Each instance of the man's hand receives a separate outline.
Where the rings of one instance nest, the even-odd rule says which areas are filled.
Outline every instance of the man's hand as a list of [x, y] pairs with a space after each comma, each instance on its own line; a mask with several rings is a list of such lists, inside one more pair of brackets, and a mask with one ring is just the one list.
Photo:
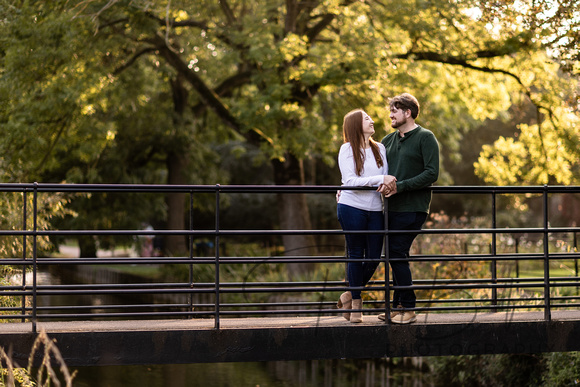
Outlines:
[[386, 198], [390, 197], [397, 193], [397, 188], [396, 184], [395, 184], [393, 189], [387, 189], [385, 195]]
[[396, 189], [396, 183], [397, 181], [396, 177], [395, 177], [391, 175], [384, 175], [383, 182], [384, 186], [385, 184], [389, 190], [393, 190]]
[[337, 203], [338, 203], [341, 193], [340, 189], [339, 191], [337, 191], [336, 195], [336, 199]]
[[377, 190], [379, 192], [387, 197], [389, 197], [397, 193], [397, 188], [396, 184], [397, 180], [394, 176], [390, 175], [385, 175], [383, 180], [383, 184], [381, 184]]

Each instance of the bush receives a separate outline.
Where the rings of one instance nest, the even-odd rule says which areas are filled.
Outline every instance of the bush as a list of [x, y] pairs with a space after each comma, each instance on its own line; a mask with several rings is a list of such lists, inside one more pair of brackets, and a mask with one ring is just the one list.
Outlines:
[[431, 364], [433, 371], [435, 385], [440, 386], [526, 386], [542, 386], [543, 375], [546, 370], [546, 361], [545, 356], [532, 354], [507, 354], [505, 355], [492, 355], [460, 356], [433, 358]]
[[544, 376], [545, 385], [554, 386], [552, 387], [576, 385], [580, 383], [580, 352], [570, 352], [568, 353], [554, 353], [547, 355], [548, 363], [547, 371]]

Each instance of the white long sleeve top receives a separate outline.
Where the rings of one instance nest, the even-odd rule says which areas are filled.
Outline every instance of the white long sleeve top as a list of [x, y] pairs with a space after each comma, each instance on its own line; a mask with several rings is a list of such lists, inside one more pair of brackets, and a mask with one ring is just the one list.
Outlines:
[[[357, 175], [352, 149], [350, 143], [344, 143], [341, 147], [339, 152], [338, 161], [342, 179], [342, 186], [379, 186], [383, 181], [384, 175], [388, 175], [388, 167], [385, 148], [383, 144], [378, 143], [381, 157], [383, 160], [383, 167], [378, 167], [371, 148], [365, 149], [365, 156], [364, 167], [361, 176]], [[348, 205], [360, 209], [370, 211], [382, 211], [382, 195], [376, 191], [358, 190], [342, 190], [339, 199], [338, 203]]]

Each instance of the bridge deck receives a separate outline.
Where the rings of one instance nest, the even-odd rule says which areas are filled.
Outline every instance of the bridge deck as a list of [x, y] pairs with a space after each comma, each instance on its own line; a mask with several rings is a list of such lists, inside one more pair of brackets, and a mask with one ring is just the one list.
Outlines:
[[[213, 330], [215, 326], [215, 319], [167, 319], [163, 320], [137, 320], [115, 321], [72, 321], [38, 322], [37, 331], [44, 330], [48, 333], [84, 332], [139, 331], [196, 330]], [[377, 318], [378, 313], [372, 314], [365, 313], [363, 324], [352, 324], [340, 316], [286, 317], [231, 318], [225, 317], [220, 318], [220, 329], [256, 329], [329, 327], [384, 326], [385, 322]], [[506, 312], [480, 313], [418, 313], [416, 322], [411, 325], [440, 324], [475, 324], [498, 323], [536, 322], [544, 322], [544, 312]], [[32, 323], [1, 323], [0, 328], [0, 334], [23, 333], [29, 333], [32, 329]], [[571, 321], [580, 320], [580, 310], [569, 310], [567, 311], [554, 311], [551, 315], [552, 321]]]
[[[36, 329], [46, 331], [49, 337], [55, 340], [67, 364], [71, 366], [135, 364], [169, 364], [211, 362], [393, 357], [412, 356], [439, 356], [468, 354], [531, 353], [580, 350], [580, 311], [552, 311], [552, 321], [544, 321], [544, 312], [493, 313], [419, 314], [417, 322], [409, 325], [385, 324], [374, 315], [366, 314], [362, 324], [351, 324], [339, 316], [299, 317], [220, 318], [220, 330], [214, 329], [214, 319], [173, 320], [39, 322]], [[0, 346], [13, 349], [13, 358], [26, 365], [36, 334], [31, 332], [32, 324], [28, 323], [0, 323]]]

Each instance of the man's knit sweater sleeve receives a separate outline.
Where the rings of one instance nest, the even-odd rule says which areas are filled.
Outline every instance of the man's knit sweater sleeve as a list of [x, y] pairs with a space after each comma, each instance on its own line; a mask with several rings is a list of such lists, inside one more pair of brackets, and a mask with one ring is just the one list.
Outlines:
[[425, 130], [417, 134], [421, 135], [419, 139], [423, 162], [422, 172], [413, 177], [397, 182], [397, 192], [401, 192], [424, 189], [432, 185], [438, 180], [439, 172], [439, 145], [434, 135], [431, 131]]

